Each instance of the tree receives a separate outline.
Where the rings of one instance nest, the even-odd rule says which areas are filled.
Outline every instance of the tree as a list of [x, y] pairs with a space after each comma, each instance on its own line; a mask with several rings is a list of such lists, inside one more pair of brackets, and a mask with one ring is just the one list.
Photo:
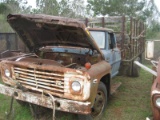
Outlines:
[[94, 16], [101, 15], [105, 16], [106, 15], [112, 15], [110, 16], [119, 15], [124, 15], [136, 17], [139, 17], [145, 20], [146, 19], [151, 16], [153, 17], [153, 15], [156, 11], [157, 13], [157, 8], [155, 4], [154, 5], [154, 0], [123, 0], [92, 0], [87, 0], [88, 2], [87, 9], [92, 11]]
[[149, 25], [147, 29], [146, 33], [147, 31], [146, 38], [149, 39], [156, 39], [156, 38], [160, 39], [160, 38], [157, 37], [160, 37], [159, 32], [160, 34], [160, 23], [158, 21], [154, 20], [152, 21], [151, 22], [150, 27]]
[[0, 3], [0, 14], [5, 14], [7, 10], [7, 12], [10, 12], [10, 8], [8, 7], [6, 3]]
[[39, 12], [41, 13], [53, 15], [58, 15], [59, 6], [57, 0], [36, 0], [37, 7], [39, 8]]
[[13, 31], [9, 25], [6, 20], [8, 14], [11, 13], [30, 13], [31, 9], [31, 6], [26, 6], [27, 3], [26, 0], [0, 0], [0, 32], [13, 32]]
[[39, 10], [37, 10], [39, 11], [35, 10], [36, 14], [37, 12], [45, 14], [55, 15], [68, 17], [73, 18], [81, 17], [85, 16], [85, 10], [86, 10], [84, 5], [84, 1], [82, 0], [36, 0], [37, 6]]
[[84, 4], [84, 0], [74, 0], [72, 1], [70, 7], [71, 5], [72, 10], [74, 13], [76, 18], [84, 18], [86, 15], [86, 6]]

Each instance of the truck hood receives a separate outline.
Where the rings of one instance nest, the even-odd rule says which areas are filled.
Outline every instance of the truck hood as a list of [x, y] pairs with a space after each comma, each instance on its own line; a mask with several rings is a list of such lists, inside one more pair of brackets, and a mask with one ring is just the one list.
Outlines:
[[38, 14], [34, 15], [20, 14], [9, 14], [7, 18], [8, 23], [10, 24], [12, 28], [16, 31], [23, 41], [26, 44], [30, 51], [32, 51], [35, 49], [46, 46], [72, 46], [76, 47], [89, 48], [98, 52], [102, 54], [99, 48], [93, 39], [90, 35], [85, 25], [81, 22], [77, 20], [68, 18], [54, 16]]

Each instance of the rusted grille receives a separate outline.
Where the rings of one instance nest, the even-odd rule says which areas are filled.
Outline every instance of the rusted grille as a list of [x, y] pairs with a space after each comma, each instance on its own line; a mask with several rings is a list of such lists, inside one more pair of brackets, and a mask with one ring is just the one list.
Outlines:
[[38, 91], [40, 92], [51, 93], [52, 95], [61, 96], [64, 94], [64, 74], [60, 72], [49, 71], [41, 70], [30, 68], [23, 68], [15, 66], [14, 69], [14, 74], [17, 81], [19, 82], [24, 86], [29, 89]]

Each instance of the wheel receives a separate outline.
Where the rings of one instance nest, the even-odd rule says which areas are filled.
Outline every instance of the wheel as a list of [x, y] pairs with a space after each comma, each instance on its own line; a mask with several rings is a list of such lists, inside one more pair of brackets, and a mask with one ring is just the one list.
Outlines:
[[107, 104], [107, 94], [106, 85], [105, 87], [104, 83], [100, 82], [97, 93], [94, 104], [92, 108], [91, 116], [94, 118], [95, 118], [104, 112], [105, 109]]
[[[140, 73], [140, 67], [133, 63], [133, 64], [132, 68], [133, 66], [132, 71], [132, 77], [139, 77]], [[136, 61], [141, 62], [140, 58], [138, 57], [136, 60]]]
[[[132, 61], [128, 67], [126, 72], [127, 76], [132, 77], [139, 77], [140, 73], [140, 67], [135, 64], [134, 64]], [[135, 61], [139, 61], [140, 62], [141, 61], [139, 57], [138, 56], [135, 60]]]
[[87, 115], [78, 115], [79, 119], [80, 120], [92, 120], [99, 119], [99, 117], [101, 117], [106, 108], [108, 99], [107, 95], [107, 91], [106, 87], [103, 82], [100, 82], [99, 84], [97, 93], [93, 107], [91, 109], [91, 114]]
[[136, 66], [138, 65], [133, 65], [133, 69], [132, 74], [133, 77], [139, 77], [140, 71], [140, 67]]

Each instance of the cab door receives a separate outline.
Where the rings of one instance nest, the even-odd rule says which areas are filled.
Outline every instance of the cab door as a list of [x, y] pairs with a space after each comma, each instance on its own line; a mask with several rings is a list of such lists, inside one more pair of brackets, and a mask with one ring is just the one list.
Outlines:
[[117, 47], [116, 42], [116, 38], [114, 34], [115, 33], [110, 32], [106, 32], [106, 45], [105, 50], [102, 50], [103, 53], [105, 57], [105, 60], [109, 62], [110, 63], [112, 68], [111, 71], [111, 77], [113, 77], [117, 75], [118, 74], [121, 60], [121, 56], [120, 51]]

